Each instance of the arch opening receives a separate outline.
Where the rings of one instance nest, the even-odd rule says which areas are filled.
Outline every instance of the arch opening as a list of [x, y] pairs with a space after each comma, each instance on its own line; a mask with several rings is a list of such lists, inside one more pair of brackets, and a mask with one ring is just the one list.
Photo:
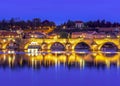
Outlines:
[[30, 44], [29, 44], [27, 49], [28, 53], [33, 55], [37, 55], [41, 49], [40, 45], [36, 42], [33, 43], [33, 42]]
[[114, 53], [118, 51], [118, 47], [113, 43], [108, 42], [104, 44], [103, 44], [101, 48], [100, 47], [100, 51], [110, 54], [108, 53]]
[[87, 43], [83, 42], [79, 43], [75, 46], [75, 52], [82, 53], [87, 53], [91, 51], [90, 47]]
[[7, 44], [6, 51], [8, 54], [13, 54], [18, 51], [20, 50], [18, 50], [19, 48], [18, 44], [14, 42], [11, 42]]
[[60, 52], [61, 53], [65, 51], [65, 46], [61, 43], [57, 42], [53, 44], [50, 49], [52, 52], [58, 52], [59, 53]]

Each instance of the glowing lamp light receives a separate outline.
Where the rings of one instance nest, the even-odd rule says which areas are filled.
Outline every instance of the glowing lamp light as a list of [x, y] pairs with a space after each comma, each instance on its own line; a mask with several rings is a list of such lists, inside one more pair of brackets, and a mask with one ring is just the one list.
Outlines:
[[11, 51], [12, 54], [14, 54], [14, 51]]
[[108, 35], [107, 38], [110, 38], [110, 35]]
[[118, 38], [120, 38], [119, 34], [117, 37]]
[[97, 53], [93, 53], [94, 56], [97, 56]]
[[32, 38], [35, 36], [31, 35]]
[[9, 49], [8, 54], [14, 54], [16, 52], [14, 51], [10, 51]]
[[12, 51], [8, 51], [9, 55], [11, 52]]
[[81, 38], [84, 36], [82, 35], [78, 36]]
[[15, 39], [12, 41], [15, 42]]
[[3, 42], [6, 42], [6, 39], [4, 39]]

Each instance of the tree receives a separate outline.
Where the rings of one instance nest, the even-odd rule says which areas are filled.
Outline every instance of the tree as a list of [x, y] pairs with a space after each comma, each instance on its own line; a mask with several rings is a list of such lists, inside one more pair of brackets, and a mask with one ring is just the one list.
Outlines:
[[0, 22], [0, 29], [3, 30], [9, 30], [9, 26], [7, 21], [4, 19]]
[[34, 27], [39, 27], [41, 24], [41, 20], [38, 18], [34, 18], [32, 21]]
[[108, 27], [112, 27], [112, 26], [111, 22], [109, 22], [107, 21], [105, 26]]
[[61, 38], [68, 38], [68, 33], [66, 32], [61, 32], [59, 33], [60, 37]]
[[45, 19], [42, 23], [42, 26], [56, 26], [54, 22], [46, 20]]
[[66, 24], [67, 27], [70, 28], [71, 28], [75, 27], [75, 22], [70, 20], [68, 20]]
[[10, 26], [14, 26], [15, 24], [15, 19], [13, 18], [11, 18], [9, 22]]

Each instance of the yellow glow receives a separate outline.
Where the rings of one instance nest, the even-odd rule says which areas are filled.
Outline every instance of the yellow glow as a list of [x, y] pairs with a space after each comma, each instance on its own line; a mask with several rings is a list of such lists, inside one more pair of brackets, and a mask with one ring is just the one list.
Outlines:
[[[84, 42], [88, 44], [93, 51], [98, 50], [99, 51], [101, 49], [102, 45], [103, 45], [109, 41], [111, 43], [115, 44], [117, 47], [119, 45], [119, 41], [118, 38], [114, 39], [110, 39], [109, 36], [108, 37], [109, 39], [103, 39], [105, 38], [101, 39], [92, 39], [94, 40], [88, 39], [84, 39], [78, 38], [74, 39], [58, 39], [58, 38], [57, 34], [54, 38], [55, 39], [34, 39], [32, 38], [27, 41], [30, 41], [26, 44], [25, 44], [23, 48], [26, 49], [27, 49], [29, 45], [40, 45], [41, 47], [41, 44], [45, 42], [48, 46], [46, 46], [47, 50], [48, 48], [49, 50], [53, 43], [54, 44], [56, 42], [58, 42], [64, 45], [65, 46], [66, 46], [66, 50], [68, 50], [66, 43], [67, 45], [68, 41], [69, 40], [70, 46], [72, 50], [74, 50], [76, 45], [81, 42]], [[92, 42], [93, 44], [93, 42], [97, 43], [95, 45], [91, 45]], [[44, 49], [43, 47], [42, 49]]]
[[[97, 63], [101, 63], [101, 62], [105, 64], [107, 64], [105, 65], [109, 68], [111, 64], [112, 63], [116, 63], [119, 68], [120, 64], [120, 59], [119, 61], [120, 57], [120, 53], [118, 54], [113, 55], [115, 56], [109, 57], [104, 55], [100, 53], [94, 54], [96, 55], [91, 54], [85, 55], [81, 55], [74, 53], [73, 53], [70, 55], [69, 56], [65, 54], [55, 54], [57, 55], [53, 54], [49, 53], [50, 54], [42, 55], [43, 54], [37, 55], [33, 55], [27, 56], [25, 57], [29, 60], [32, 67], [36, 67], [39, 62], [40, 65], [43, 61], [43, 65], [45, 62], [45, 64], [47, 63], [48, 65], [52, 64], [56, 65], [56, 66], [60, 64], [60, 63], [65, 64], [67, 63], [70, 64], [75, 62], [76, 63], [81, 67], [84, 67], [86, 62], [89, 61], [89, 62], [93, 62], [97, 64]], [[18, 59], [14, 56], [16, 55], [7, 55], [5, 54], [1, 56], [1, 59], [5, 59], [3, 61], [5, 62], [7, 59], [10, 67], [11, 66], [14, 65], [15, 61], [19, 61], [14, 59]], [[24, 59], [20, 59], [19, 62], [21, 66]], [[93, 56], [95, 57], [92, 57]]]
[[6, 42], [6, 39], [3, 39], [3, 42]]
[[117, 37], [120, 38], [119, 34]]

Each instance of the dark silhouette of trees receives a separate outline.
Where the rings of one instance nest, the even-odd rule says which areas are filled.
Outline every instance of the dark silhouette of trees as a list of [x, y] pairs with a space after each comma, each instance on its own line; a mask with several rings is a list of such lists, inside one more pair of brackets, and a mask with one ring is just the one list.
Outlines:
[[48, 26], [53, 27], [51, 26], [56, 26], [56, 24], [52, 21], [47, 20], [41, 21], [41, 19], [37, 18], [35, 18], [31, 20], [25, 20], [27, 21], [23, 20], [17, 20], [14, 18], [9, 19], [11, 20], [6, 20], [4, 19], [0, 21], [0, 29], [3, 30], [7, 30], [16, 29], [16, 28], [20, 29], [20, 28], [24, 30], [27, 29], [38, 29], [39, 27]]
[[68, 21], [58, 26], [58, 28], [62, 28], [64, 26], [67, 28], [75, 28], [75, 22], [71, 20], [68, 20]]
[[61, 32], [59, 33], [60, 37], [61, 38], [68, 38], [68, 33], [66, 32]]
[[7, 31], [9, 26], [8, 23], [4, 18], [1, 22], [0, 20], [0, 29], [5, 30], [7, 29]]
[[[95, 21], [89, 21], [84, 23], [84, 27], [86, 28], [90, 28], [103, 27], [119, 27], [120, 25], [120, 23], [116, 22], [112, 22], [104, 20], [97, 20]], [[58, 28], [63, 28], [64, 25], [66, 28], [75, 28], [75, 22], [71, 20], [68, 20], [68, 21], [58, 26]]]
[[71, 28], [75, 27], [75, 22], [70, 20], [68, 20], [66, 24], [67, 27], [70, 28]]
[[[53, 27], [51, 26], [56, 26], [55, 22], [47, 20], [40, 21], [42, 20], [39, 18], [35, 18], [31, 20], [20, 20], [20, 19], [18, 20], [14, 18], [9, 19], [11, 20], [6, 20], [4, 19], [0, 21], [0, 29], [3, 30], [7, 30], [20, 29], [20, 28], [24, 30], [27, 29], [34, 29], [32, 30], [37, 29], [39, 29], [45, 26], [48, 27], [46, 26]], [[103, 27], [120, 27], [120, 23], [116, 22], [111, 22], [103, 20], [98, 20], [94, 21], [89, 21], [84, 23], [85, 28], [84, 29], [90, 28]], [[58, 26], [57, 26], [56, 30], [61, 29], [62, 31], [64, 25], [66, 29], [67, 28], [75, 28], [75, 22], [71, 20], [68, 20], [68, 21]]]
[[45, 19], [42, 23], [41, 22], [42, 26], [56, 26], [54, 22], [46, 20]]
[[32, 20], [32, 24], [34, 25], [31, 26], [36, 27], [42, 26], [41, 25], [41, 20], [39, 18], [35, 18]]
[[120, 25], [120, 23], [116, 22], [113, 23], [109, 21], [102, 20], [98, 20], [96, 21], [89, 21], [85, 23], [86, 28], [87, 27], [92, 27], [93, 28], [98, 27], [119, 27]]

